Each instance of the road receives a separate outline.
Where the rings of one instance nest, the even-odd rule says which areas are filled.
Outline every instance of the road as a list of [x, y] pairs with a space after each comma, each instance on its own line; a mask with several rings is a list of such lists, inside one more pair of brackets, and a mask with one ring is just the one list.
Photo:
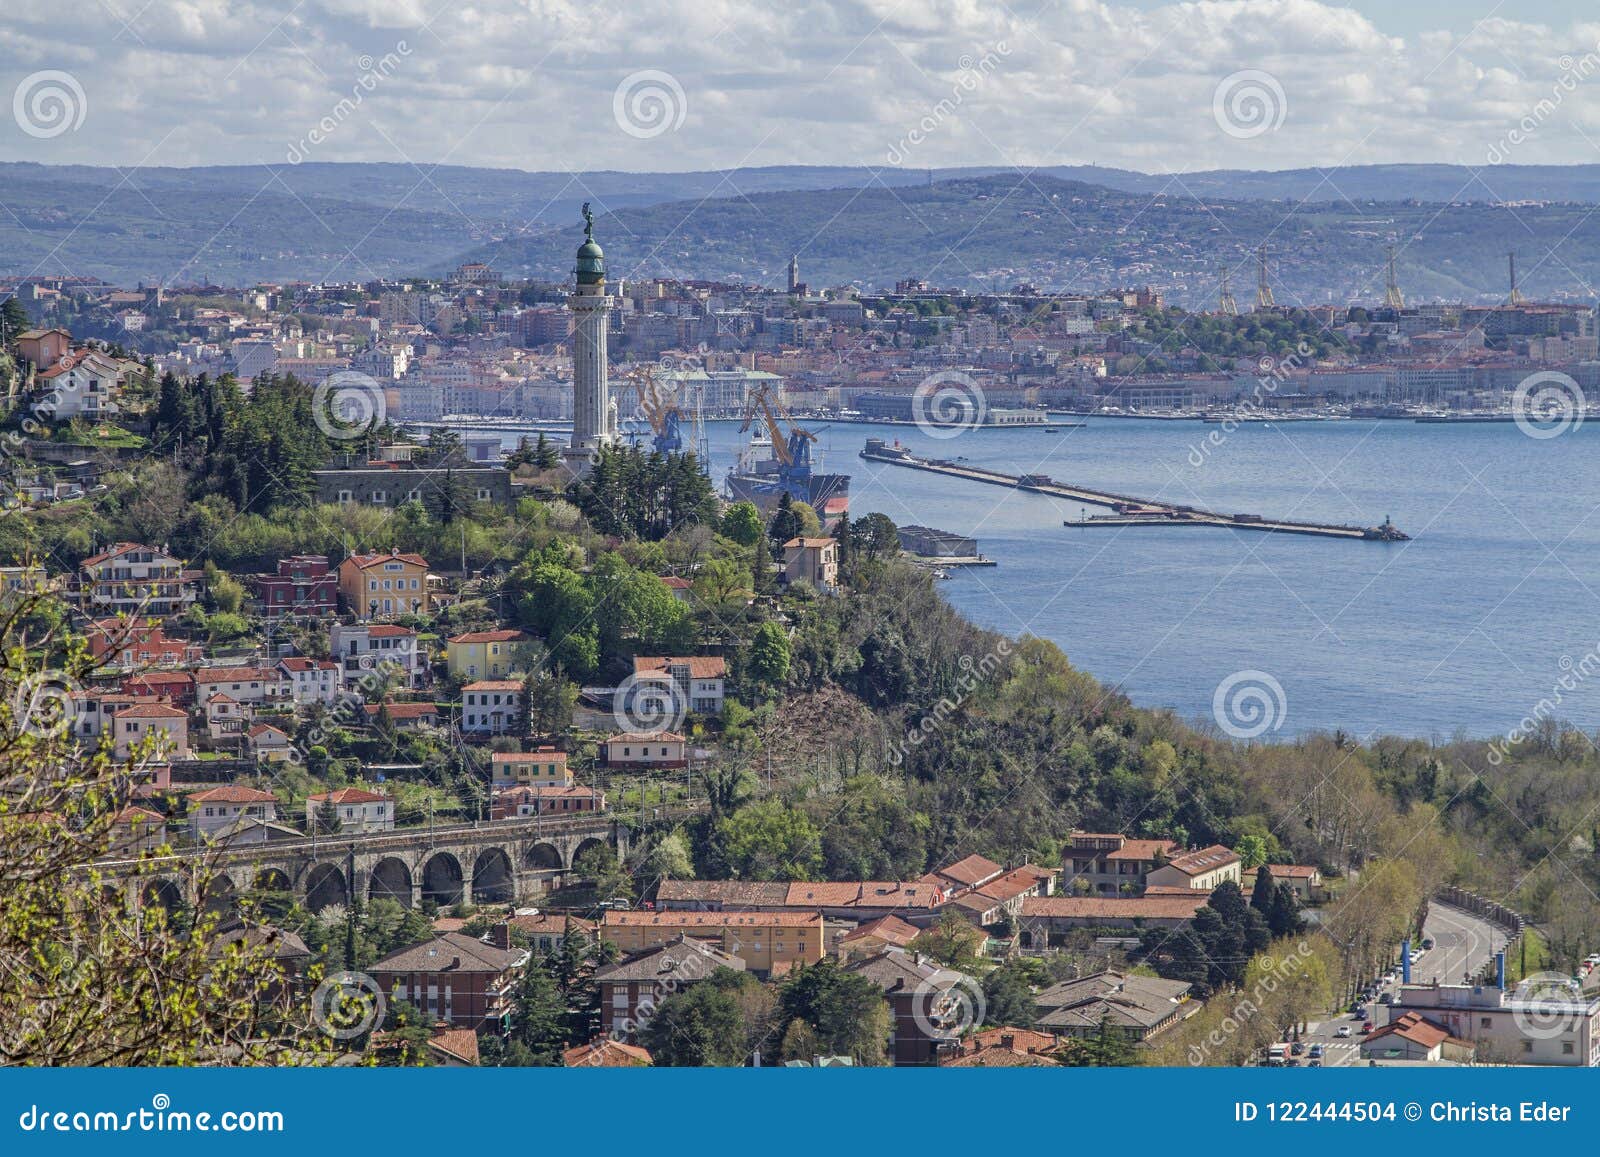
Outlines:
[[1461, 984], [1464, 973], [1477, 971], [1506, 945], [1508, 937], [1504, 929], [1463, 910], [1436, 902], [1431, 904], [1424, 928], [1425, 935], [1435, 940], [1435, 947], [1423, 955], [1413, 968], [1413, 983]]
[[[1435, 941], [1434, 949], [1424, 951], [1413, 966], [1412, 984], [1425, 984], [1437, 980], [1441, 983], [1460, 984], [1465, 971], [1476, 971], [1492, 959], [1493, 954], [1505, 946], [1508, 937], [1504, 929], [1463, 910], [1436, 902], [1431, 904], [1424, 926], [1424, 936]], [[1303, 1039], [1307, 1046], [1320, 1043], [1324, 1048], [1323, 1067], [1360, 1064], [1361, 1020], [1346, 1013], [1334, 1014], [1325, 1020], [1311, 1022]], [[1388, 1007], [1374, 1001], [1366, 1015], [1378, 1026], [1387, 1022]], [[1346, 1039], [1337, 1035], [1340, 1026], [1348, 1026], [1353, 1034]], [[1397, 983], [1380, 985], [1379, 990], [1392, 992], [1398, 987]], [[1302, 1055], [1302, 1065], [1310, 1058]]]

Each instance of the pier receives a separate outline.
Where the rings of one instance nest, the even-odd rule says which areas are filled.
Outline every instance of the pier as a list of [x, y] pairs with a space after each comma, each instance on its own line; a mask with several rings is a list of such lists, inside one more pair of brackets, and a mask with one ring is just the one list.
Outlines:
[[917, 457], [898, 445], [890, 446], [881, 439], [869, 439], [859, 456], [868, 460], [1030, 492], [1110, 509], [1114, 513], [1064, 521], [1063, 526], [1082, 528], [1111, 528], [1137, 526], [1208, 526], [1265, 532], [1372, 541], [1401, 542], [1410, 538], [1387, 519], [1376, 528], [1266, 518], [1253, 514], [1227, 514], [1190, 506], [1183, 506], [1060, 482], [1042, 474], [1011, 475], [959, 462]]

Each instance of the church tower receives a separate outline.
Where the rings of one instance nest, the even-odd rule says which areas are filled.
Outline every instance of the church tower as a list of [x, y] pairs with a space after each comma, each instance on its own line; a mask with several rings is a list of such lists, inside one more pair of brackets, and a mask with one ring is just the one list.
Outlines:
[[576, 285], [567, 302], [574, 317], [573, 340], [574, 372], [573, 431], [569, 458], [587, 458], [601, 447], [613, 443], [615, 432], [608, 381], [608, 322], [611, 300], [607, 293], [603, 252], [593, 238], [593, 217], [587, 202], [583, 206], [585, 241], [578, 249], [575, 272]]

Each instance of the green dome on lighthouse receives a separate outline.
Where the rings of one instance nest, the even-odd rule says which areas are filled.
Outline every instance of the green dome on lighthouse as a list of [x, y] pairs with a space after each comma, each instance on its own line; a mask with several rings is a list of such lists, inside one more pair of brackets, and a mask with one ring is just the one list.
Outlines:
[[602, 284], [605, 279], [605, 271], [603, 249], [593, 240], [593, 218], [589, 203], [585, 202], [582, 208], [585, 225], [585, 242], [578, 248], [575, 272], [577, 283], [581, 285], [593, 285]]

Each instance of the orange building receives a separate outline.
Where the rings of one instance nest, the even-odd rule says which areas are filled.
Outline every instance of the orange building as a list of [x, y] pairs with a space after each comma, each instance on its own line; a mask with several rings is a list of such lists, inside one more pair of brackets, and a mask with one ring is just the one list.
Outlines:
[[409, 613], [427, 613], [429, 608], [427, 582], [427, 563], [420, 555], [395, 551], [351, 555], [342, 562], [338, 571], [338, 585], [341, 602], [360, 619], [384, 618]]
[[627, 955], [664, 944], [682, 935], [710, 942], [723, 951], [743, 959], [751, 972], [782, 973], [798, 964], [815, 964], [824, 956], [824, 924], [820, 912], [713, 912], [679, 911], [639, 912], [607, 911], [600, 935], [614, 942]]

